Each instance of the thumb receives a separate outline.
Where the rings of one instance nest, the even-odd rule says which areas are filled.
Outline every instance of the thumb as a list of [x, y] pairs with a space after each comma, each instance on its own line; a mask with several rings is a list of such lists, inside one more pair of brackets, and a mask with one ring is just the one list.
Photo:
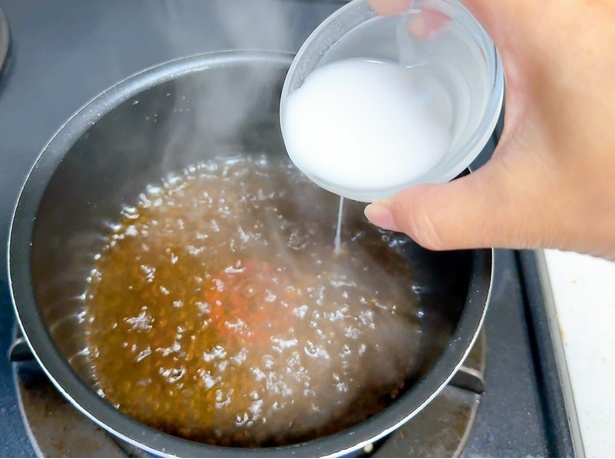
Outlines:
[[[529, 248], [543, 244], [544, 229], [527, 227], [541, 220], [530, 214], [532, 210], [532, 194], [536, 192], [535, 186], [519, 186], [526, 180], [520, 180], [520, 174], [514, 174], [494, 158], [475, 173], [445, 184], [416, 186], [405, 190], [390, 198], [370, 204], [365, 210], [366, 217], [375, 225], [391, 230], [404, 232], [423, 247], [433, 250], [446, 250], [485, 247]], [[515, 181], [511, 175], [516, 175]]]

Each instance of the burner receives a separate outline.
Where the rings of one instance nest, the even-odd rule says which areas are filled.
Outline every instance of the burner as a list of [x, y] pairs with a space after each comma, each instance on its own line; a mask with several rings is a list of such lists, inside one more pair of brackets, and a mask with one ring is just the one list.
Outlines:
[[[21, 413], [37, 455], [44, 457], [151, 457], [145, 452], [109, 434], [103, 429], [88, 419], [63, 398], [33, 359], [24, 340], [18, 338], [11, 350], [11, 358], [14, 362], [17, 389]], [[475, 419], [483, 387], [486, 351], [486, 339], [483, 331], [466, 361], [449, 385], [431, 402], [412, 419], [386, 438], [364, 448], [361, 457], [459, 457], [463, 451]]]
[[9, 46], [9, 29], [7, 20], [5, 14], [0, 7], [0, 75], [2, 74], [3, 68], [8, 56]]

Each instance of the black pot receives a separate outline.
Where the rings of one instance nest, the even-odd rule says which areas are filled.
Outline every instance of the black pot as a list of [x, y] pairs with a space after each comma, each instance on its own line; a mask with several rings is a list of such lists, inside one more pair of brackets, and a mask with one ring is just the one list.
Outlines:
[[142, 424], [119, 412], [92, 389], [93, 381], [82, 353], [85, 343], [78, 314], [85, 308], [81, 294], [108, 225], [147, 185], [163, 176], [166, 171], [178, 170], [221, 149], [285, 153], [279, 127], [279, 98], [282, 82], [293, 56], [259, 51], [201, 55], [175, 61], [144, 71], [118, 84], [89, 103], [63, 125], [42, 152], [27, 179], [16, 206], [10, 234], [9, 269], [13, 300], [22, 331], [39, 363], [63, 395], [84, 414], [116, 436], [154, 454], [177, 456], [315, 456], [348, 454], [387, 434], [419, 412], [448, 382], [464, 360], [477, 336], [486, 310], [492, 278], [492, 250], [430, 252], [412, 244], [408, 250], [408, 260], [424, 288], [421, 294], [425, 312], [423, 336], [420, 351], [420, 374], [416, 383], [388, 408], [348, 430], [305, 443], [277, 448], [230, 448], [205, 445], [168, 435]]

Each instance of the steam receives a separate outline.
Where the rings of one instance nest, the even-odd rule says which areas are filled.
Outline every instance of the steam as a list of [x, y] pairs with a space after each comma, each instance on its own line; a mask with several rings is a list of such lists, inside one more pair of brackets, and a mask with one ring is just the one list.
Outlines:
[[[351, 409], [354, 402], [359, 404], [366, 387], [396, 387], [400, 374], [409, 375], [413, 365], [412, 351], [417, 347], [418, 335], [415, 322], [392, 313], [392, 306], [378, 303], [372, 309], [346, 305], [340, 300], [351, 289], [366, 287], [362, 297], [377, 298], [377, 288], [397, 298], [405, 298], [406, 292], [392, 279], [388, 270], [374, 265], [367, 249], [360, 248], [358, 258], [349, 257], [343, 268], [332, 261], [338, 198], [314, 186], [304, 187], [306, 179], [273, 181], [267, 185], [291, 204], [282, 219], [270, 214], [262, 216], [272, 257], [282, 260], [294, 275], [313, 290], [310, 294], [313, 302], [299, 307], [293, 312], [301, 317], [305, 329], [295, 330], [273, 343], [273, 350], [263, 356], [263, 377], [266, 391], [281, 391], [291, 405], [301, 396], [303, 401], [286, 408], [282, 414], [293, 416], [275, 421], [275, 412], [265, 414], [270, 432], [284, 432], [294, 422], [293, 431], [300, 435], [334, 420], [349, 425], [361, 418], [361, 412]], [[236, 61], [213, 65], [204, 73], [182, 77], [161, 90], [136, 97], [128, 102], [139, 123], [131, 127], [135, 141], [125, 153], [126, 162], [134, 155], [147, 158], [147, 170], [138, 172], [115, 191], [127, 205], [135, 205], [139, 193], [167, 178], [166, 183], [172, 188], [184, 169], [219, 158], [232, 159], [247, 153], [268, 155], [287, 160], [279, 130], [278, 102], [284, 70], [264, 61], [257, 64]], [[282, 51], [296, 48], [294, 29], [298, 24], [290, 19], [285, 1], [212, 1], [215, 17], [190, 19], [221, 30], [211, 49], [267, 50]], [[188, 49], [195, 36], [185, 26], [187, 4], [168, 0], [164, 12], [152, 23], [166, 35], [164, 46], [168, 49]], [[307, 245], [324, 248], [321, 258], [323, 274], [331, 276], [329, 287], [324, 290], [302, 277], [303, 268], [294, 255]], [[346, 216], [358, 230], [341, 236], [359, 241], [367, 231], [361, 212], [356, 208]], [[337, 391], [319, 391], [320, 399], [311, 405], [305, 401], [322, 381], [338, 383]], [[211, 205], [223, 211], [228, 208], [228, 196], [223, 196]], [[177, 227], [174, 237], [190, 242], [184, 228]], [[118, 161], [116, 154], [107, 156], [107, 162]], [[232, 415], [227, 425], [235, 428], [236, 420]], [[299, 221], [298, 229], [288, 222]]]
[[[231, 157], [251, 149], [258, 153], [273, 142], [282, 155], [286, 155], [279, 135], [278, 104], [285, 69], [267, 62], [251, 63], [238, 54], [217, 58], [228, 62], [217, 61], [202, 77], [179, 78], [168, 94], [174, 105], [169, 118], [165, 120], [160, 120], [160, 114], [152, 113], [152, 117], [158, 116], [158, 123], [164, 123], [166, 141], [161, 163], [162, 174], [175, 171], [190, 164], [206, 161], [214, 157]], [[205, 23], [212, 24], [220, 31], [216, 51], [230, 50], [235, 53], [271, 51], [278, 52], [293, 49], [293, 21], [289, 15], [288, 5], [280, 1], [237, 2], [225, 0], [216, 0], [209, 3], [210, 10], [216, 18], [203, 18]], [[167, 2], [169, 46], [184, 47], [186, 41], [193, 39], [181, 26], [181, 20], [186, 17], [185, 4], [177, 2]]]
[[282, 2], [276, 1], [254, 2], [243, 2], [239, 7], [228, 0], [215, 0], [217, 17], [227, 34], [234, 49], [252, 50], [257, 49], [280, 51], [292, 49], [292, 35], [288, 15], [283, 11]]

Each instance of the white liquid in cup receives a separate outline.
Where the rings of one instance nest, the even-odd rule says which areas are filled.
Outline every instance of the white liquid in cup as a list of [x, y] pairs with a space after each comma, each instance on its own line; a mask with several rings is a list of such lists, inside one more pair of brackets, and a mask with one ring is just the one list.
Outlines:
[[297, 167], [309, 176], [346, 188], [363, 189], [385, 189], [403, 185], [431, 170], [445, 155], [452, 141], [453, 119], [452, 103], [441, 83], [424, 72], [396, 64], [353, 59], [347, 59], [320, 67], [308, 76], [304, 84], [288, 97], [284, 123], [284, 138], [289, 155]]
[[[318, 185], [343, 197], [365, 202], [388, 197], [410, 186], [422, 183], [443, 183], [453, 179], [469, 166], [487, 143], [496, 125], [502, 104], [504, 80], [500, 60], [490, 38], [466, 9], [456, 0], [422, 0], [410, 11], [399, 16], [383, 17], [375, 14], [366, 0], [354, 0], [326, 20], [305, 42], [291, 66], [282, 91], [281, 110], [281, 125], [287, 152], [297, 167]], [[446, 28], [427, 38], [417, 38], [410, 33], [408, 23], [422, 11], [434, 10], [451, 18]]]

